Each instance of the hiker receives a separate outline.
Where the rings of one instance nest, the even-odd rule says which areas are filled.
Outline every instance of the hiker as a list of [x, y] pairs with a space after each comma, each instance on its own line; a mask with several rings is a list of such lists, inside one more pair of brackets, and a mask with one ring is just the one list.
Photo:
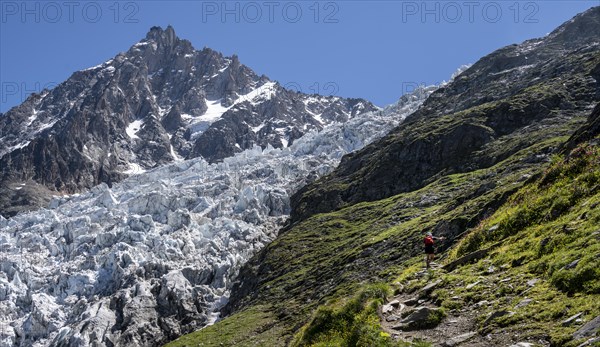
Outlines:
[[433, 236], [431, 232], [426, 232], [426, 236], [424, 239], [426, 258], [426, 267], [430, 269], [430, 265], [433, 260], [435, 256], [435, 251], [434, 240], [442, 240], [445, 238], [443, 237], [437, 237]]

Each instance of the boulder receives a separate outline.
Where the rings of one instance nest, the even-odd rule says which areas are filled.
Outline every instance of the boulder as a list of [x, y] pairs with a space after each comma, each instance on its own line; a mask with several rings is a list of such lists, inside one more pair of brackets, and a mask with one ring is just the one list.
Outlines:
[[593, 319], [587, 323], [573, 334], [573, 338], [576, 339], [580, 339], [588, 337], [593, 337], [600, 329], [600, 316], [598, 316]]
[[530, 304], [533, 300], [528, 298], [526, 298], [522, 300], [515, 306], [515, 308], [519, 308], [524, 307]]
[[392, 314], [388, 316], [384, 319], [388, 322], [393, 322], [397, 321], [401, 319], [401, 317], [399, 317], [393, 314]]
[[443, 343], [442, 346], [447, 347], [457, 346], [458, 345], [470, 339], [478, 333], [476, 332], [468, 332], [451, 338]]
[[426, 307], [422, 306], [417, 308], [405, 318], [397, 325], [392, 328], [398, 330], [411, 330], [426, 326], [430, 323], [429, 318], [433, 313], [439, 310], [439, 308], [434, 308]]
[[425, 296], [429, 295], [430, 292], [443, 281], [439, 280], [436, 280], [435, 282], [430, 283], [424, 287], [419, 291], [420, 295]]
[[382, 313], [385, 314], [391, 313], [394, 309], [394, 307], [388, 304], [382, 306]]
[[401, 306], [400, 302], [397, 300], [393, 300], [389, 302], [388, 305], [392, 305], [390, 306], [397, 308]]
[[481, 283], [481, 281], [477, 281], [475, 282], [470, 284], [466, 286], [466, 289], [469, 290], [476, 286], [477, 285]]
[[407, 300], [406, 300], [402, 303], [407, 306], [413, 306], [417, 304], [418, 302], [418, 298], [414, 297], [416, 298], [411, 298]]
[[582, 259], [579, 259], [575, 260], [565, 266], [564, 269], [571, 269], [575, 268], [580, 261]]
[[487, 300], [483, 300], [478, 302], [474, 305], [478, 307], [489, 306], [490, 304], [491, 303]]

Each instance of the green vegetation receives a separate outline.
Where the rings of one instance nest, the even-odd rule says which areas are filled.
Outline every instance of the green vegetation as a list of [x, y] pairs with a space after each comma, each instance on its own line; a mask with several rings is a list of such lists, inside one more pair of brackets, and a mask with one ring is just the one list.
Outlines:
[[285, 346], [285, 341], [286, 331], [269, 306], [254, 306], [252, 308], [228, 317], [216, 324], [190, 334], [185, 335], [165, 346], [170, 347], [186, 347], [237, 346]]
[[[346, 176], [334, 173], [307, 187], [297, 207], [298, 218], [246, 266], [245, 282], [253, 294], [232, 299], [240, 310], [215, 325], [179, 339], [172, 346], [398, 346], [380, 327], [377, 308], [386, 295], [412, 293], [433, 280], [441, 280], [429, 296], [440, 308], [426, 326], [444, 325], [447, 317], [459, 315], [467, 307], [479, 333], [548, 341], [554, 346], [577, 346], [580, 341], [570, 341], [582, 322], [563, 325], [562, 321], [580, 312], [586, 322], [600, 314], [600, 211], [598, 146], [581, 146], [568, 157], [554, 156], [549, 163], [548, 158], [585, 120], [582, 110], [595, 99], [589, 85], [589, 72], [600, 64], [597, 51], [564, 56], [565, 70], [555, 69], [533, 84], [525, 83], [520, 90], [505, 90], [503, 85], [494, 85], [506, 96], [451, 114], [435, 114], [411, 119], [377, 144], [347, 158]], [[423, 274], [422, 237], [425, 229], [448, 238], [440, 244], [437, 262], [448, 263], [476, 251], [489, 248], [489, 252], [448, 272], [440, 269]], [[464, 102], [459, 95], [454, 98], [435, 100], [443, 111], [456, 102]], [[465, 140], [448, 163], [446, 147]], [[392, 294], [384, 287], [372, 283], [401, 283]], [[392, 192], [403, 192], [391, 197], [390, 188], [396, 181], [409, 182]], [[373, 193], [386, 192], [387, 198], [365, 202]], [[393, 170], [409, 170], [401, 177]], [[312, 215], [312, 210], [330, 212]], [[444, 159], [444, 165], [430, 169]], [[390, 180], [377, 180], [391, 174]], [[427, 346], [426, 341], [414, 345]]]
[[[470, 232], [450, 253], [448, 261], [454, 260], [460, 256], [500, 241], [500, 245], [488, 256], [472, 264], [468, 264], [440, 277], [444, 284], [432, 294], [442, 301], [442, 306], [449, 310], [455, 310], [466, 305], [489, 301], [491, 306], [484, 306], [479, 320], [481, 333], [487, 334], [499, 329], [529, 337], [547, 339], [554, 346], [578, 346], [582, 341], [571, 341], [571, 335], [581, 324], [564, 325], [560, 322], [571, 316], [582, 313], [586, 322], [600, 314], [600, 208], [600, 150], [599, 146], [583, 145], [578, 147], [566, 158], [555, 156], [551, 164], [539, 180], [528, 185], [512, 196], [508, 202]], [[496, 318], [485, 324], [488, 314], [500, 310], [506, 310], [515, 313]], [[399, 276], [406, 285], [410, 285], [414, 268], [409, 267]], [[468, 284], [479, 283], [468, 289]]]
[[[575, 52], [555, 61], [557, 71], [543, 70], [543, 78], [514, 81], [508, 85], [496, 81], [492, 78], [489, 85], [465, 91], [465, 95], [457, 94], [455, 90], [428, 100], [427, 104], [381, 140], [346, 158], [334, 172], [304, 188], [300, 198], [294, 206], [295, 219], [304, 219], [316, 213], [330, 211], [364, 201], [376, 200], [403, 192], [416, 190], [448, 174], [473, 171], [491, 166], [514, 155], [524, 149], [547, 140], [569, 135], [581, 125], [587, 115], [582, 110], [596, 99], [596, 90], [589, 83], [591, 74], [597, 73], [600, 62], [600, 55], [595, 52]], [[479, 104], [461, 109], [459, 105], [469, 104], [469, 92], [488, 97], [478, 99]], [[447, 112], [450, 104], [460, 111]]]
[[[504, 213], [498, 216], [498, 228], [492, 233], [483, 234], [479, 229], [477, 233], [472, 233], [461, 245], [458, 249], [458, 254], [478, 248], [483, 240], [501, 239], [523, 229], [528, 226], [556, 219], [582, 198], [594, 193], [597, 187], [599, 177], [593, 169], [597, 164], [594, 159], [597, 149], [588, 146], [587, 148], [580, 147], [573, 153], [577, 156], [572, 156], [566, 161], [554, 157], [552, 166], [548, 169], [543, 178], [538, 184], [520, 192], [511, 198], [510, 206], [503, 211]], [[531, 191], [546, 190], [541, 194], [531, 195]], [[575, 177], [587, 169], [591, 170], [581, 177]], [[588, 155], [580, 155], [576, 153], [588, 151]], [[560, 178], [560, 182], [556, 182]]]
[[[526, 182], [520, 178], [533, 175], [540, 170], [540, 163], [527, 163], [524, 159], [558, 145], [565, 139], [561, 137], [532, 146], [490, 168], [442, 177], [420, 190], [402, 194], [378, 201], [360, 203], [338, 211], [314, 216], [285, 231], [263, 251], [269, 255], [253, 266], [271, 269], [268, 276], [264, 276], [256, 295], [241, 311], [212, 326], [177, 340], [173, 346], [194, 346], [193, 341], [202, 342], [204, 346], [222, 345], [283, 346], [291, 343], [296, 333], [309, 322], [316, 327], [315, 318], [330, 313], [330, 318], [338, 323], [348, 318], [342, 326], [364, 331], [365, 336], [381, 336], [380, 341], [387, 340], [386, 336], [374, 334], [378, 321], [367, 303], [351, 318], [333, 313], [351, 309], [334, 307], [351, 301], [368, 283], [404, 281], [403, 277], [411, 276], [402, 272], [406, 268], [416, 271], [423, 269], [422, 248], [422, 231], [438, 228], [440, 232], [464, 228], [469, 225], [476, 226], [494, 202], [504, 200]], [[321, 328], [328, 332], [318, 335], [331, 344], [336, 335], [339, 342], [351, 335], [349, 331], [337, 334], [335, 329]], [[421, 288], [430, 277], [410, 282], [414, 289]], [[496, 182], [493, 188], [480, 195], [476, 193], [489, 184], [491, 177]], [[295, 340], [316, 343], [321, 340], [304, 340], [296, 335]], [[263, 344], [253, 343], [260, 338]], [[261, 303], [272, 304], [267, 308]]]
[[372, 285], [367, 287], [356, 296], [338, 308], [339, 302], [319, 307], [310, 322], [301, 329], [295, 340], [291, 345], [296, 347], [307, 346], [393, 346], [391, 338], [379, 329], [379, 318], [377, 314], [377, 307], [383, 303], [389, 293], [389, 287], [381, 285]]
[[[571, 341], [571, 335], [580, 325], [563, 326], [560, 322], [580, 311], [586, 321], [600, 314], [599, 270], [600, 238], [600, 195], [597, 187], [600, 182], [600, 152], [597, 146], [580, 146], [567, 158], [555, 156], [537, 180], [522, 187], [491, 215], [480, 221], [449, 251], [446, 263], [474, 250], [497, 244], [488, 256], [473, 263], [461, 266], [451, 272], [437, 271], [420, 277], [415, 275], [423, 269], [423, 260], [420, 254], [420, 224], [430, 228], [440, 221], [460, 217], [455, 210], [439, 201], [450, 201], [454, 196], [448, 191], [469, 193], [468, 186], [492, 172], [502, 172], [500, 167], [517, 167], [518, 157], [486, 170], [447, 176], [416, 192], [403, 194], [376, 202], [362, 203], [336, 212], [313, 217], [283, 234], [270, 247], [285, 250], [267, 261], [286, 269], [264, 284], [262, 301], [274, 302], [273, 307], [253, 305], [213, 326], [177, 340], [171, 346], [216, 346], [220, 345], [264, 346], [404, 346], [381, 330], [376, 307], [392, 294], [386, 285], [368, 285], [370, 281], [400, 282], [407, 293], [422, 288], [426, 283], [439, 279], [443, 282], [429, 295], [443, 307], [431, 320], [431, 327], [443, 322], [445, 316], [467, 306], [478, 307], [479, 333], [486, 334], [502, 331], [533, 339], [546, 339], [555, 346], [576, 346], [580, 341]], [[406, 208], [423, 196], [435, 194], [441, 197], [434, 206]], [[475, 201], [461, 205], [460, 215], [468, 214], [482, 204]], [[515, 312], [486, 321], [491, 313], [500, 310]], [[531, 169], [523, 167], [512, 172], [513, 177], [520, 177]], [[338, 283], [326, 282], [326, 278], [335, 278]], [[503, 195], [498, 191], [489, 199]], [[518, 156], [527, 158], [528, 150]], [[488, 300], [489, 305], [475, 305]]]
[[[294, 347], [310, 346], [315, 347], [349, 347], [353, 346], [376, 347], [430, 347], [429, 343], [420, 341], [412, 343], [394, 341], [389, 334], [382, 331], [380, 325], [380, 319], [377, 313], [378, 307], [383, 304], [390, 292], [389, 286], [382, 284], [366, 285], [359, 294], [340, 306], [340, 302], [335, 301], [327, 305], [320, 306], [309, 323], [300, 330], [291, 344]], [[440, 311], [432, 314], [428, 321], [428, 325], [436, 325], [443, 317], [443, 312]]]

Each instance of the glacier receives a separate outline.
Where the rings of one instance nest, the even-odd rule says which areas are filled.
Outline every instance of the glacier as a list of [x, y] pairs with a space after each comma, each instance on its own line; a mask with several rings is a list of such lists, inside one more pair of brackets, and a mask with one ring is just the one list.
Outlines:
[[0, 345], [5, 346], [151, 346], [163, 343], [214, 322], [220, 309], [226, 304], [231, 286], [241, 266], [254, 254], [275, 238], [290, 212], [290, 196], [303, 185], [332, 171], [344, 155], [357, 150], [386, 134], [420, 106], [437, 87], [421, 87], [402, 97], [399, 102], [382, 110], [360, 114], [344, 123], [334, 123], [319, 131], [309, 132], [285, 148], [253, 147], [213, 165], [201, 158], [180, 161], [131, 176], [110, 188], [104, 183], [84, 193], [65, 196], [55, 196], [48, 207], [6, 219], [0, 218]]

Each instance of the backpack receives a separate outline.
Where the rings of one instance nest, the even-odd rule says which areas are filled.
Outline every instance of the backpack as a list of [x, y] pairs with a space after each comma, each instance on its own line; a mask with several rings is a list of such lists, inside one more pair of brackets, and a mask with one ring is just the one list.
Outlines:
[[424, 242], [426, 246], [430, 246], [434, 245], [434, 241], [432, 237], [431, 236], [427, 236], [426, 238], [425, 236]]

